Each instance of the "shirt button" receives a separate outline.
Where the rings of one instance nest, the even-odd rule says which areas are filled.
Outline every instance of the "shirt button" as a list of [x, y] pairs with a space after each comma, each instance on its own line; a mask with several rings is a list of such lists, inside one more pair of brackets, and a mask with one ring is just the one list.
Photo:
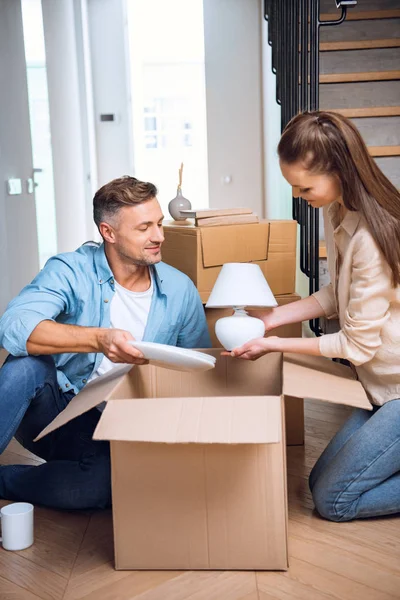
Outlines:
[[82, 383], [86, 384], [87, 383], [87, 379], [83, 379], [82, 382]]
[[114, 279], [111, 279], [110, 282], [111, 285], [114, 285]]
[[69, 388], [70, 386], [71, 385], [67, 383], [66, 386], [66, 388]]
[[102, 283], [102, 279], [99, 279], [99, 283]]
[[107, 303], [110, 301], [107, 299], [105, 299], [104, 302]]

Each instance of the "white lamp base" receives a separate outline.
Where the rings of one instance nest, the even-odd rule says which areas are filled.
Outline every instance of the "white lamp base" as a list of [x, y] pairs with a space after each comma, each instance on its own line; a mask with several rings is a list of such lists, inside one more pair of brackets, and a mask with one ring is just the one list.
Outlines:
[[252, 339], [263, 337], [265, 333], [265, 326], [262, 320], [254, 317], [249, 316], [243, 308], [234, 308], [235, 312], [232, 316], [219, 319], [216, 323], [215, 328], [216, 337], [224, 348], [229, 351], [244, 344]]

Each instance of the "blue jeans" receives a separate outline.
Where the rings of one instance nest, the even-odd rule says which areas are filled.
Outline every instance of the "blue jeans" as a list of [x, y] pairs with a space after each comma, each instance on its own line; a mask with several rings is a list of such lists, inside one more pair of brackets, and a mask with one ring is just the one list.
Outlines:
[[382, 407], [376, 407], [371, 411], [356, 409], [342, 428], [331, 441], [311, 471], [309, 483], [315, 505], [321, 516], [332, 521], [348, 521], [359, 518], [374, 517], [400, 513], [400, 399], [387, 402]]
[[58, 386], [54, 361], [51, 356], [31, 356], [20, 358], [9, 356], [0, 371], [0, 454], [6, 448], [13, 436], [27, 449], [48, 462], [37, 466], [23, 465], [8, 465], [0, 467], [0, 498], [9, 500], [24, 501], [55, 508], [74, 509], [103, 508], [111, 505], [110, 456], [108, 442], [91, 440], [101, 413], [95, 408], [70, 422], [37, 442], [32, 441], [65, 407], [74, 396], [74, 392], [62, 393]]

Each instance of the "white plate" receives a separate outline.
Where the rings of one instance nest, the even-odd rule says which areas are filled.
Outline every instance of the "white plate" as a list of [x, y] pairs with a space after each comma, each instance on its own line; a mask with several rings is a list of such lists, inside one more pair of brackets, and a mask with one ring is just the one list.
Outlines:
[[134, 341], [128, 342], [136, 348], [141, 351], [145, 358], [149, 360], [151, 364], [173, 370], [186, 371], [203, 371], [211, 369], [215, 367], [216, 357], [193, 350], [152, 342]]

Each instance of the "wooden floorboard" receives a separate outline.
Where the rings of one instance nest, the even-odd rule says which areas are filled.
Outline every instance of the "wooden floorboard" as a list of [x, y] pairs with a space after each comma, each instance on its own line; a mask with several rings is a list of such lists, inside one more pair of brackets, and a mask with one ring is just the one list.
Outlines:
[[[115, 571], [113, 564], [113, 540], [111, 511], [77, 512], [64, 512], [35, 507], [35, 545], [25, 551], [13, 553], [0, 549], [0, 600], [252, 600], [394, 600], [400, 598], [400, 519], [396, 517], [358, 521], [339, 524], [325, 521], [316, 514], [308, 486], [308, 477], [310, 470], [330, 439], [349, 415], [349, 408], [307, 400], [305, 414], [306, 445], [288, 448], [289, 545], [290, 567], [287, 572], [153, 572]], [[22, 463], [35, 465], [41, 462], [14, 441], [0, 458], [0, 464]]]

